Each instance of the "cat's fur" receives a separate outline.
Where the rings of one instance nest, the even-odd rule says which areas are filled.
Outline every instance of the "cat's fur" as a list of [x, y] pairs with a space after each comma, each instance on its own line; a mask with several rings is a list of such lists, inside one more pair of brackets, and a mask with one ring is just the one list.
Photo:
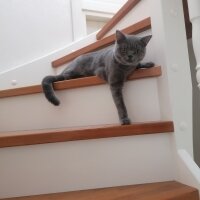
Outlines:
[[139, 37], [131, 35], [126, 35], [119, 31], [116, 31], [116, 41], [114, 47], [111, 47], [94, 52], [79, 56], [69, 64], [65, 70], [59, 75], [53, 76], [48, 76], [43, 79], [42, 84], [43, 90], [45, 95], [49, 102], [55, 105], [59, 105], [60, 103], [56, 96], [54, 92], [52, 83], [59, 81], [76, 78], [97, 75], [102, 79], [108, 82], [115, 104], [117, 108], [120, 121], [122, 125], [126, 124], [130, 124], [130, 122], [124, 102], [122, 93], [122, 89], [127, 76], [131, 74], [135, 69], [140, 68], [148, 68], [153, 66], [154, 64], [150, 62], [141, 64], [140, 61], [144, 58], [146, 51], [146, 46], [151, 38], [151, 35], [143, 37]]

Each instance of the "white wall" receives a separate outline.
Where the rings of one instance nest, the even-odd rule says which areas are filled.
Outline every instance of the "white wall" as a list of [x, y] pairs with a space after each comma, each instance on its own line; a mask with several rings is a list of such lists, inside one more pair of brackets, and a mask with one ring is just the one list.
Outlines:
[[[72, 12], [74, 35], [75, 41], [80, 39], [84, 36], [88, 34], [92, 33], [98, 30], [104, 26], [106, 22], [112, 18], [113, 16], [121, 7], [128, 0], [71, 0], [72, 4]], [[79, 21], [79, 23], [76, 22]]]
[[88, 34], [102, 27], [104, 24], [98, 22], [97, 26], [89, 22], [87, 25], [86, 19], [87, 15], [94, 15], [100, 17], [102, 16], [110, 18], [113, 16], [126, 0], [117, 0], [119, 1], [111, 0], [107, 1], [97, 0], [41, 0], [0, 0], [0, 25], [1, 29], [0, 34], [0, 73], [9, 69], [19, 67], [30, 62], [46, 55], [58, 49], [61, 49], [74, 40], [78, 40], [87, 35], [87, 28], [89, 29]]
[[71, 23], [70, 4], [70, 0], [25, 0], [0, 0], [0, 25], [1, 29], [0, 34], [0, 72], [13, 67], [24, 64], [33, 60], [48, 53], [64, 46], [68, 43], [72, 41]]
[[102, 27], [107, 23], [103, 21], [88, 20], [87, 21], [87, 34], [88, 34], [92, 33], [96, 31]]

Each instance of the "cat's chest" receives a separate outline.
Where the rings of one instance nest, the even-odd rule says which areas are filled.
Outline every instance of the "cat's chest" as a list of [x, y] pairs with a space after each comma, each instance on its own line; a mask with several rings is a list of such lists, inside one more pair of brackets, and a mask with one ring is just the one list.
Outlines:
[[136, 70], [136, 66], [131, 66], [119, 65], [118, 68], [119, 73], [123, 73], [125, 77], [126, 76], [127, 76], [134, 72]]
[[127, 68], [129, 69], [122, 68], [118, 66], [113, 67], [113, 65], [108, 72], [108, 76], [110, 81], [110, 83], [117, 82], [124, 82], [127, 78], [134, 70], [134, 68]]

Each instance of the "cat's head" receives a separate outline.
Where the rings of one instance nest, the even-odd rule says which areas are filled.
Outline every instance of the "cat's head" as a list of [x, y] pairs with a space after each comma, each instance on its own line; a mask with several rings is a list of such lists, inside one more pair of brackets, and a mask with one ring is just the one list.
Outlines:
[[146, 51], [146, 47], [152, 36], [150, 35], [142, 37], [140, 37], [132, 35], [127, 35], [117, 30], [116, 33], [116, 40], [114, 52], [115, 58], [118, 62], [124, 65], [136, 65], [144, 58]]

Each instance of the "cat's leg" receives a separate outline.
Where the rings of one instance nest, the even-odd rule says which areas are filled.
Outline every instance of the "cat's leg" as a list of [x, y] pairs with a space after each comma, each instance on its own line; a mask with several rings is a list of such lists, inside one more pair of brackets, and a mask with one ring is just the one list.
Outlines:
[[103, 67], [98, 67], [95, 71], [95, 75], [104, 80], [107, 81], [107, 76], [106, 75], [105, 68]]
[[116, 106], [118, 113], [121, 125], [127, 125], [131, 123], [130, 119], [128, 117], [127, 111], [124, 101], [122, 91], [123, 87], [123, 83], [121, 84], [112, 84], [111, 83], [110, 88], [114, 102]]
[[136, 68], [136, 69], [145, 68], [150, 68], [155, 66], [156, 65], [152, 62], [147, 62], [145, 63], [139, 63]]

